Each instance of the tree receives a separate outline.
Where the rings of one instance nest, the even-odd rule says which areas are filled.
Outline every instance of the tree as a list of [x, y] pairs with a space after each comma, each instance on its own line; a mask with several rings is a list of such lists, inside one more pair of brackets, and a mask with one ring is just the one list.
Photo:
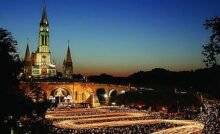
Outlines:
[[0, 105], [2, 108], [0, 114], [0, 123], [2, 123], [2, 121], [6, 116], [11, 115], [18, 117], [23, 114], [27, 114], [27, 111], [31, 111], [32, 104], [23, 94], [19, 93], [19, 81], [17, 78], [18, 74], [22, 71], [21, 70], [22, 65], [18, 54], [16, 50], [17, 44], [17, 42], [13, 37], [10, 32], [9, 33], [6, 29], [0, 28], [0, 59], [1, 63], [0, 78], [1, 79], [0, 84], [1, 88], [0, 89]]
[[0, 28], [0, 59], [3, 64], [1, 66], [1, 77], [3, 77], [1, 86], [7, 86], [4, 88], [8, 88], [12, 86], [8, 84], [10, 84], [17, 83], [16, 78], [16, 77], [20, 71], [20, 65], [19, 67], [20, 62], [19, 57], [16, 51], [17, 41], [12, 37], [11, 33], [4, 29]]
[[219, 65], [220, 46], [220, 19], [219, 17], [215, 17], [215, 18], [208, 20], [207, 19], [204, 25], [206, 29], [211, 29], [212, 31], [212, 35], [210, 36], [210, 40], [207, 44], [203, 45], [203, 49], [202, 53], [205, 57], [205, 59], [203, 60], [206, 64], [207, 67], [215, 67]]

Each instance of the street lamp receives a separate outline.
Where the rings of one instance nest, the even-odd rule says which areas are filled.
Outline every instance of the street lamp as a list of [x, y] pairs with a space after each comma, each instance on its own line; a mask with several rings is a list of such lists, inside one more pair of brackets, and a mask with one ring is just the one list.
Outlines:
[[104, 97], [107, 98], [109, 96], [106, 94], [104, 94]]
[[31, 79], [31, 76], [29, 74], [28, 78]]
[[109, 99], [110, 96], [107, 95], [109, 94], [104, 94], [105, 102], [108, 106], [109, 102], [110, 97]]

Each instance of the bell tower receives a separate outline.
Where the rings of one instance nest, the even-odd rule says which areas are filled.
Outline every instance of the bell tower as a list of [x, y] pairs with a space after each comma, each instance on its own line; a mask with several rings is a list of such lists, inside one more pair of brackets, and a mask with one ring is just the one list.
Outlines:
[[43, 52], [50, 53], [49, 44], [49, 25], [46, 12], [46, 6], [44, 1], [44, 3], [43, 12], [40, 24], [38, 44], [38, 52]]
[[49, 40], [49, 24], [46, 11], [46, 7], [45, 0], [44, 1], [44, 3], [42, 16], [40, 22], [39, 28], [38, 45], [36, 52], [32, 55], [33, 60], [32, 75], [32, 76], [37, 77], [52, 77], [56, 76], [56, 65], [52, 64], [51, 61], [51, 56]]

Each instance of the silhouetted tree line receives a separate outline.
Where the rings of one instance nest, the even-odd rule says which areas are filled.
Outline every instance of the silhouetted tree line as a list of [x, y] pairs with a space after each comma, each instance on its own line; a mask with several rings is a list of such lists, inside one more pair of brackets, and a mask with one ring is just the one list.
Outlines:
[[110, 75], [106, 74], [102, 74], [98, 76], [96, 75], [90, 76], [88, 77], [88, 81], [92, 82], [101, 83], [111, 84], [115, 84], [122, 85], [120, 84], [124, 85], [128, 83], [127, 78], [125, 77], [114, 77]]
[[197, 108], [202, 105], [201, 104], [200, 98], [197, 94], [192, 92], [184, 94], [177, 94], [172, 90], [164, 91], [166, 90], [154, 90], [150, 91], [128, 92], [124, 93], [126, 94], [121, 94], [117, 96], [116, 101], [117, 99], [117, 104], [122, 105], [128, 105], [132, 107], [132, 106], [137, 108], [140, 106], [144, 106], [141, 108], [146, 108], [147, 110], [150, 106], [152, 109], [153, 110], [161, 110], [161, 107], [167, 107], [170, 113], [171, 112], [177, 112], [179, 108], [180, 111], [185, 111], [186, 108], [193, 107], [197, 107]]
[[133, 86], [140, 87], [145, 87], [154, 88], [160, 90], [170, 90], [176, 88], [181, 88], [199, 91], [210, 94], [216, 97], [220, 98], [220, 67], [215, 67], [217, 68], [210, 68], [200, 69], [193, 71], [184, 71], [176, 72], [158, 68], [150, 71], [141, 71], [133, 74], [127, 77], [114, 77], [110, 75], [103, 74], [98, 76], [91, 76], [87, 79], [91, 82], [103, 83], [114, 84], [121, 84], [128, 85], [129, 83]]

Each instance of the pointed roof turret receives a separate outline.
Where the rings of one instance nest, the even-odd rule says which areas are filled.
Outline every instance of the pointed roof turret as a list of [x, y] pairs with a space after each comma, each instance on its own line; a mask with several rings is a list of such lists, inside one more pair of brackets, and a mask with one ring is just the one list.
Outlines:
[[29, 48], [28, 42], [27, 44], [26, 51], [24, 60], [26, 61], [24, 62], [30, 62], [31, 60]]
[[72, 63], [71, 52], [70, 51], [69, 44], [68, 46], [66, 58], [66, 63]]
[[63, 65], [65, 65], [66, 61], [64, 58]]
[[63, 67], [64, 71], [64, 76], [68, 78], [72, 78], [73, 72], [73, 65], [72, 61], [71, 54], [69, 46], [69, 40], [68, 43], [68, 49], [67, 50], [66, 59], [64, 59], [64, 69]]
[[46, 12], [46, 4], [45, 0], [44, 0], [44, 4], [42, 16], [41, 21], [41, 23], [39, 24], [43, 25], [44, 24], [49, 25]]

